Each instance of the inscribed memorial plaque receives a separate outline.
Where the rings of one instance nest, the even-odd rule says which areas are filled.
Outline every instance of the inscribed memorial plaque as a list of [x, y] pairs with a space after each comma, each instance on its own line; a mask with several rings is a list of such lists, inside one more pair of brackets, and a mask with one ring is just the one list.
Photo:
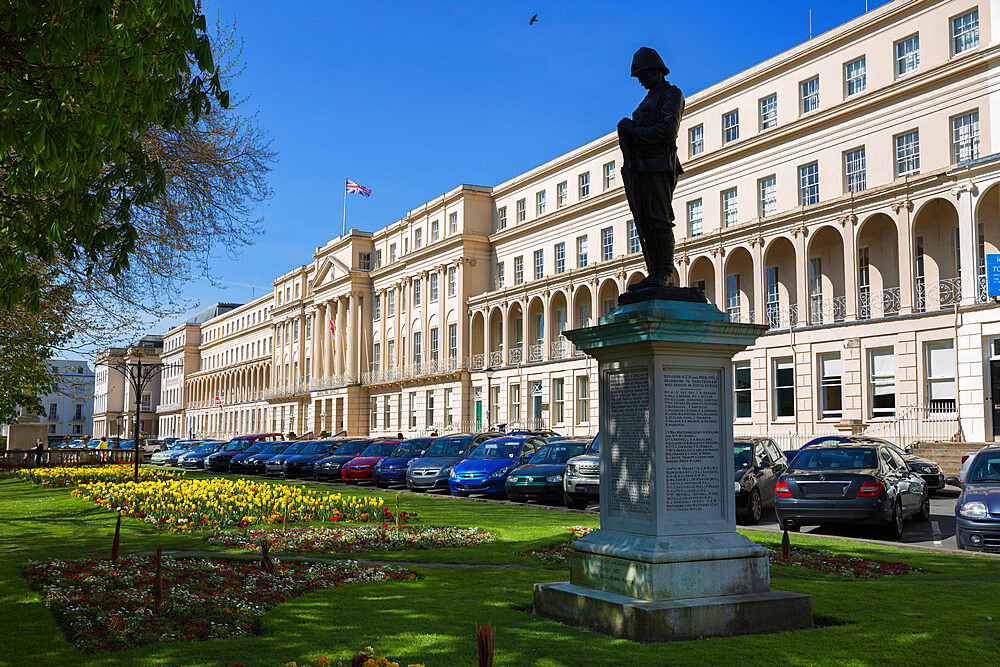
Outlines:
[[650, 431], [649, 398], [649, 375], [647, 370], [641, 370], [608, 374], [608, 434], [610, 441], [610, 477], [611, 484], [610, 511], [648, 515], [650, 511], [650, 500], [652, 477], [652, 453]]
[[720, 518], [723, 510], [721, 480], [722, 443], [721, 416], [721, 389], [720, 372], [686, 372], [664, 371], [665, 452], [666, 478], [665, 509], [672, 514], [671, 520], [710, 520]]

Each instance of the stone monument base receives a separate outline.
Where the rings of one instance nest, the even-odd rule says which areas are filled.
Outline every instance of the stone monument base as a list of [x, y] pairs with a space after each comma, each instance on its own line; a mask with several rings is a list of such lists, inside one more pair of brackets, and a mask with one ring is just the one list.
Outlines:
[[813, 625], [811, 597], [777, 590], [734, 595], [662, 601], [651, 601], [610, 592], [583, 587], [566, 582], [534, 584], [534, 612], [539, 615], [633, 641], [660, 642], [708, 637], [775, 632], [807, 628]]
[[8, 426], [8, 432], [6, 449], [11, 450], [26, 450], [35, 448], [38, 439], [41, 439], [44, 444], [48, 447], [48, 429], [45, 423], [18, 422]]
[[618, 299], [619, 305], [624, 305], [647, 301], [661, 300], [696, 303], [708, 303], [706, 296], [702, 290], [692, 287], [661, 286], [656, 285], [638, 289], [632, 288], [621, 294]]

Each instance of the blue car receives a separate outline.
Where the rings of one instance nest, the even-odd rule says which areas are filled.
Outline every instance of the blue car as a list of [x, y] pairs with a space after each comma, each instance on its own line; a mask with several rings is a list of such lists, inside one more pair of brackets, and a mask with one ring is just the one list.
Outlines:
[[205, 460], [208, 456], [220, 450], [226, 443], [219, 441], [211, 441], [197, 446], [179, 456], [177, 465], [184, 469], [205, 469], [206, 465]]
[[287, 456], [283, 454], [278, 458], [283, 458], [282, 467], [280, 474], [286, 478], [312, 476], [316, 462], [326, 457], [336, 448], [340, 441], [328, 440], [303, 442], [304, 447], [296, 453]]
[[424, 454], [435, 438], [416, 438], [402, 441], [391, 454], [377, 463], [374, 470], [374, 482], [380, 488], [386, 488], [393, 484], [406, 484], [406, 472], [410, 462]]
[[949, 484], [962, 487], [962, 492], [956, 504], [955, 512], [956, 520], [956, 542], [959, 549], [1000, 553], [1000, 446], [988, 446], [977, 453], [970, 465], [963, 485], [957, 478], [952, 477], [947, 480]]
[[485, 441], [476, 447], [466, 459], [453, 467], [449, 475], [449, 488], [454, 495], [463, 496], [472, 493], [480, 493], [504, 495], [506, 491], [506, 478], [512, 470], [524, 464], [545, 443], [544, 436], [528, 435], [500, 437]]

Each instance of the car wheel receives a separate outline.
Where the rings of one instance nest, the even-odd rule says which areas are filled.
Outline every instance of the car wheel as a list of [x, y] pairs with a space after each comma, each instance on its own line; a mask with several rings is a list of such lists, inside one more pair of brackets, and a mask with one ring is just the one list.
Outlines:
[[755, 524], [759, 522], [762, 516], [763, 511], [761, 495], [759, 489], [754, 486], [748, 499], [747, 508], [741, 515], [742, 523], [749, 524]]
[[563, 499], [566, 506], [571, 509], [581, 510], [587, 508], [588, 502], [586, 499], [577, 499], [564, 492]]
[[902, 537], [903, 524], [902, 511], [898, 501], [894, 504], [892, 517], [890, 521], [884, 528], [884, 535], [887, 540], [897, 541]]
[[921, 505], [920, 509], [914, 516], [914, 521], [925, 522], [929, 520], [931, 511], [930, 508], [930, 502], [929, 497], [926, 497]]

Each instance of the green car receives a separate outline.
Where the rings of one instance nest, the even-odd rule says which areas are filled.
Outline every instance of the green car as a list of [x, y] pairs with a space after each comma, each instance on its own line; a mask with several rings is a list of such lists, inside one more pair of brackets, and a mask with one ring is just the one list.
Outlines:
[[583, 454], [590, 442], [582, 440], [561, 440], [544, 445], [535, 453], [527, 463], [511, 471], [507, 477], [505, 487], [508, 498], [513, 501], [539, 500], [561, 505], [563, 498], [563, 479], [567, 462], [570, 458]]

